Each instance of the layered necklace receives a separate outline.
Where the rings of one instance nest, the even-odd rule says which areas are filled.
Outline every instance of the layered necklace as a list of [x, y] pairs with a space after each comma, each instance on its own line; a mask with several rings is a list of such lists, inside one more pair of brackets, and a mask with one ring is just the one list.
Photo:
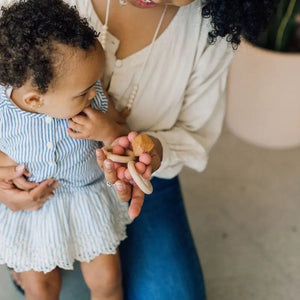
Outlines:
[[[157, 37], [163, 21], [167, 10], [167, 6], [166, 4], [163, 11], [157, 26], [153, 37], [142, 66], [141, 69], [139, 77], [135, 80], [133, 80], [131, 84], [132, 86], [127, 103], [121, 113], [122, 117], [126, 118], [130, 115], [132, 107], [138, 91], [139, 89], [139, 85], [143, 76], [147, 63], [151, 55], [154, 44], [155, 41]], [[111, 0], [107, 0], [107, 4], [105, 18], [105, 22], [103, 26], [102, 27], [102, 31], [100, 37], [100, 41], [105, 51], [107, 43], [108, 25], [110, 5]], [[121, 5], [125, 5], [128, 3], [124, 0], [119, 0]], [[149, 0], [144, 0], [145, 2], [149, 2]]]

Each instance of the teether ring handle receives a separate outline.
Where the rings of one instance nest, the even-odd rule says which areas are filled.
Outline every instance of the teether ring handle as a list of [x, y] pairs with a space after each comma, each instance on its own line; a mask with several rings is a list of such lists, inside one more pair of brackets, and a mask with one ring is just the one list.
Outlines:
[[153, 191], [153, 187], [150, 181], [150, 180], [145, 179], [141, 174], [139, 174], [135, 168], [135, 162], [133, 161], [129, 161], [127, 164], [130, 174], [135, 182], [142, 191], [146, 194], [151, 194]]
[[112, 152], [112, 148], [108, 147], [103, 147], [102, 149], [107, 158], [111, 159], [114, 162], [123, 163], [127, 163], [135, 159], [134, 155], [132, 151], [128, 149], [126, 149], [126, 155], [121, 155], [113, 154]]

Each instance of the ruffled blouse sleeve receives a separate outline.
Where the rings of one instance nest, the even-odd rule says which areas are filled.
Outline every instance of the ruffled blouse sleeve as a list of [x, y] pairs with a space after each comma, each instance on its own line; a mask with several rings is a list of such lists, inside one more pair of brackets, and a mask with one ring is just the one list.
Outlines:
[[225, 109], [225, 92], [228, 69], [233, 56], [233, 50], [231, 44], [224, 39], [219, 39], [215, 44], [211, 45], [208, 44], [205, 49], [196, 55], [195, 60], [194, 67], [189, 79], [180, 113], [177, 121], [171, 129], [166, 131], [148, 132], [147, 133], [157, 138], [161, 141], [163, 148], [163, 158], [161, 166], [153, 175], [158, 177], [169, 178], [173, 177], [179, 173], [184, 165], [198, 171], [203, 171], [206, 166], [209, 152], [219, 136], [221, 131]]

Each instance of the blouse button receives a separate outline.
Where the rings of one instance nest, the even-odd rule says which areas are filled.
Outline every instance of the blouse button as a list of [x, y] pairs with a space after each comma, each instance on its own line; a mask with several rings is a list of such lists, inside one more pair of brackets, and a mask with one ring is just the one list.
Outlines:
[[47, 146], [50, 150], [51, 149], [53, 148], [53, 144], [51, 142], [47, 142]]
[[122, 67], [123, 64], [121, 60], [116, 60], [115, 65], [115, 66], [119, 68]]
[[52, 117], [48, 116], [45, 118], [45, 122], [48, 124], [50, 124], [52, 121]]

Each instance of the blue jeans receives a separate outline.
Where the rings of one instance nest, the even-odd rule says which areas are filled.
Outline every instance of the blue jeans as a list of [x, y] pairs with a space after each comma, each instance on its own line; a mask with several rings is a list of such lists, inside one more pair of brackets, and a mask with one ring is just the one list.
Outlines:
[[152, 182], [154, 189], [154, 193], [146, 197], [145, 202], [140, 216], [128, 227], [128, 238], [120, 245], [120, 250], [122, 265], [125, 300], [205, 300], [205, 291], [201, 268], [187, 219], [180, 188], [178, 177], [169, 180], [154, 178]]

